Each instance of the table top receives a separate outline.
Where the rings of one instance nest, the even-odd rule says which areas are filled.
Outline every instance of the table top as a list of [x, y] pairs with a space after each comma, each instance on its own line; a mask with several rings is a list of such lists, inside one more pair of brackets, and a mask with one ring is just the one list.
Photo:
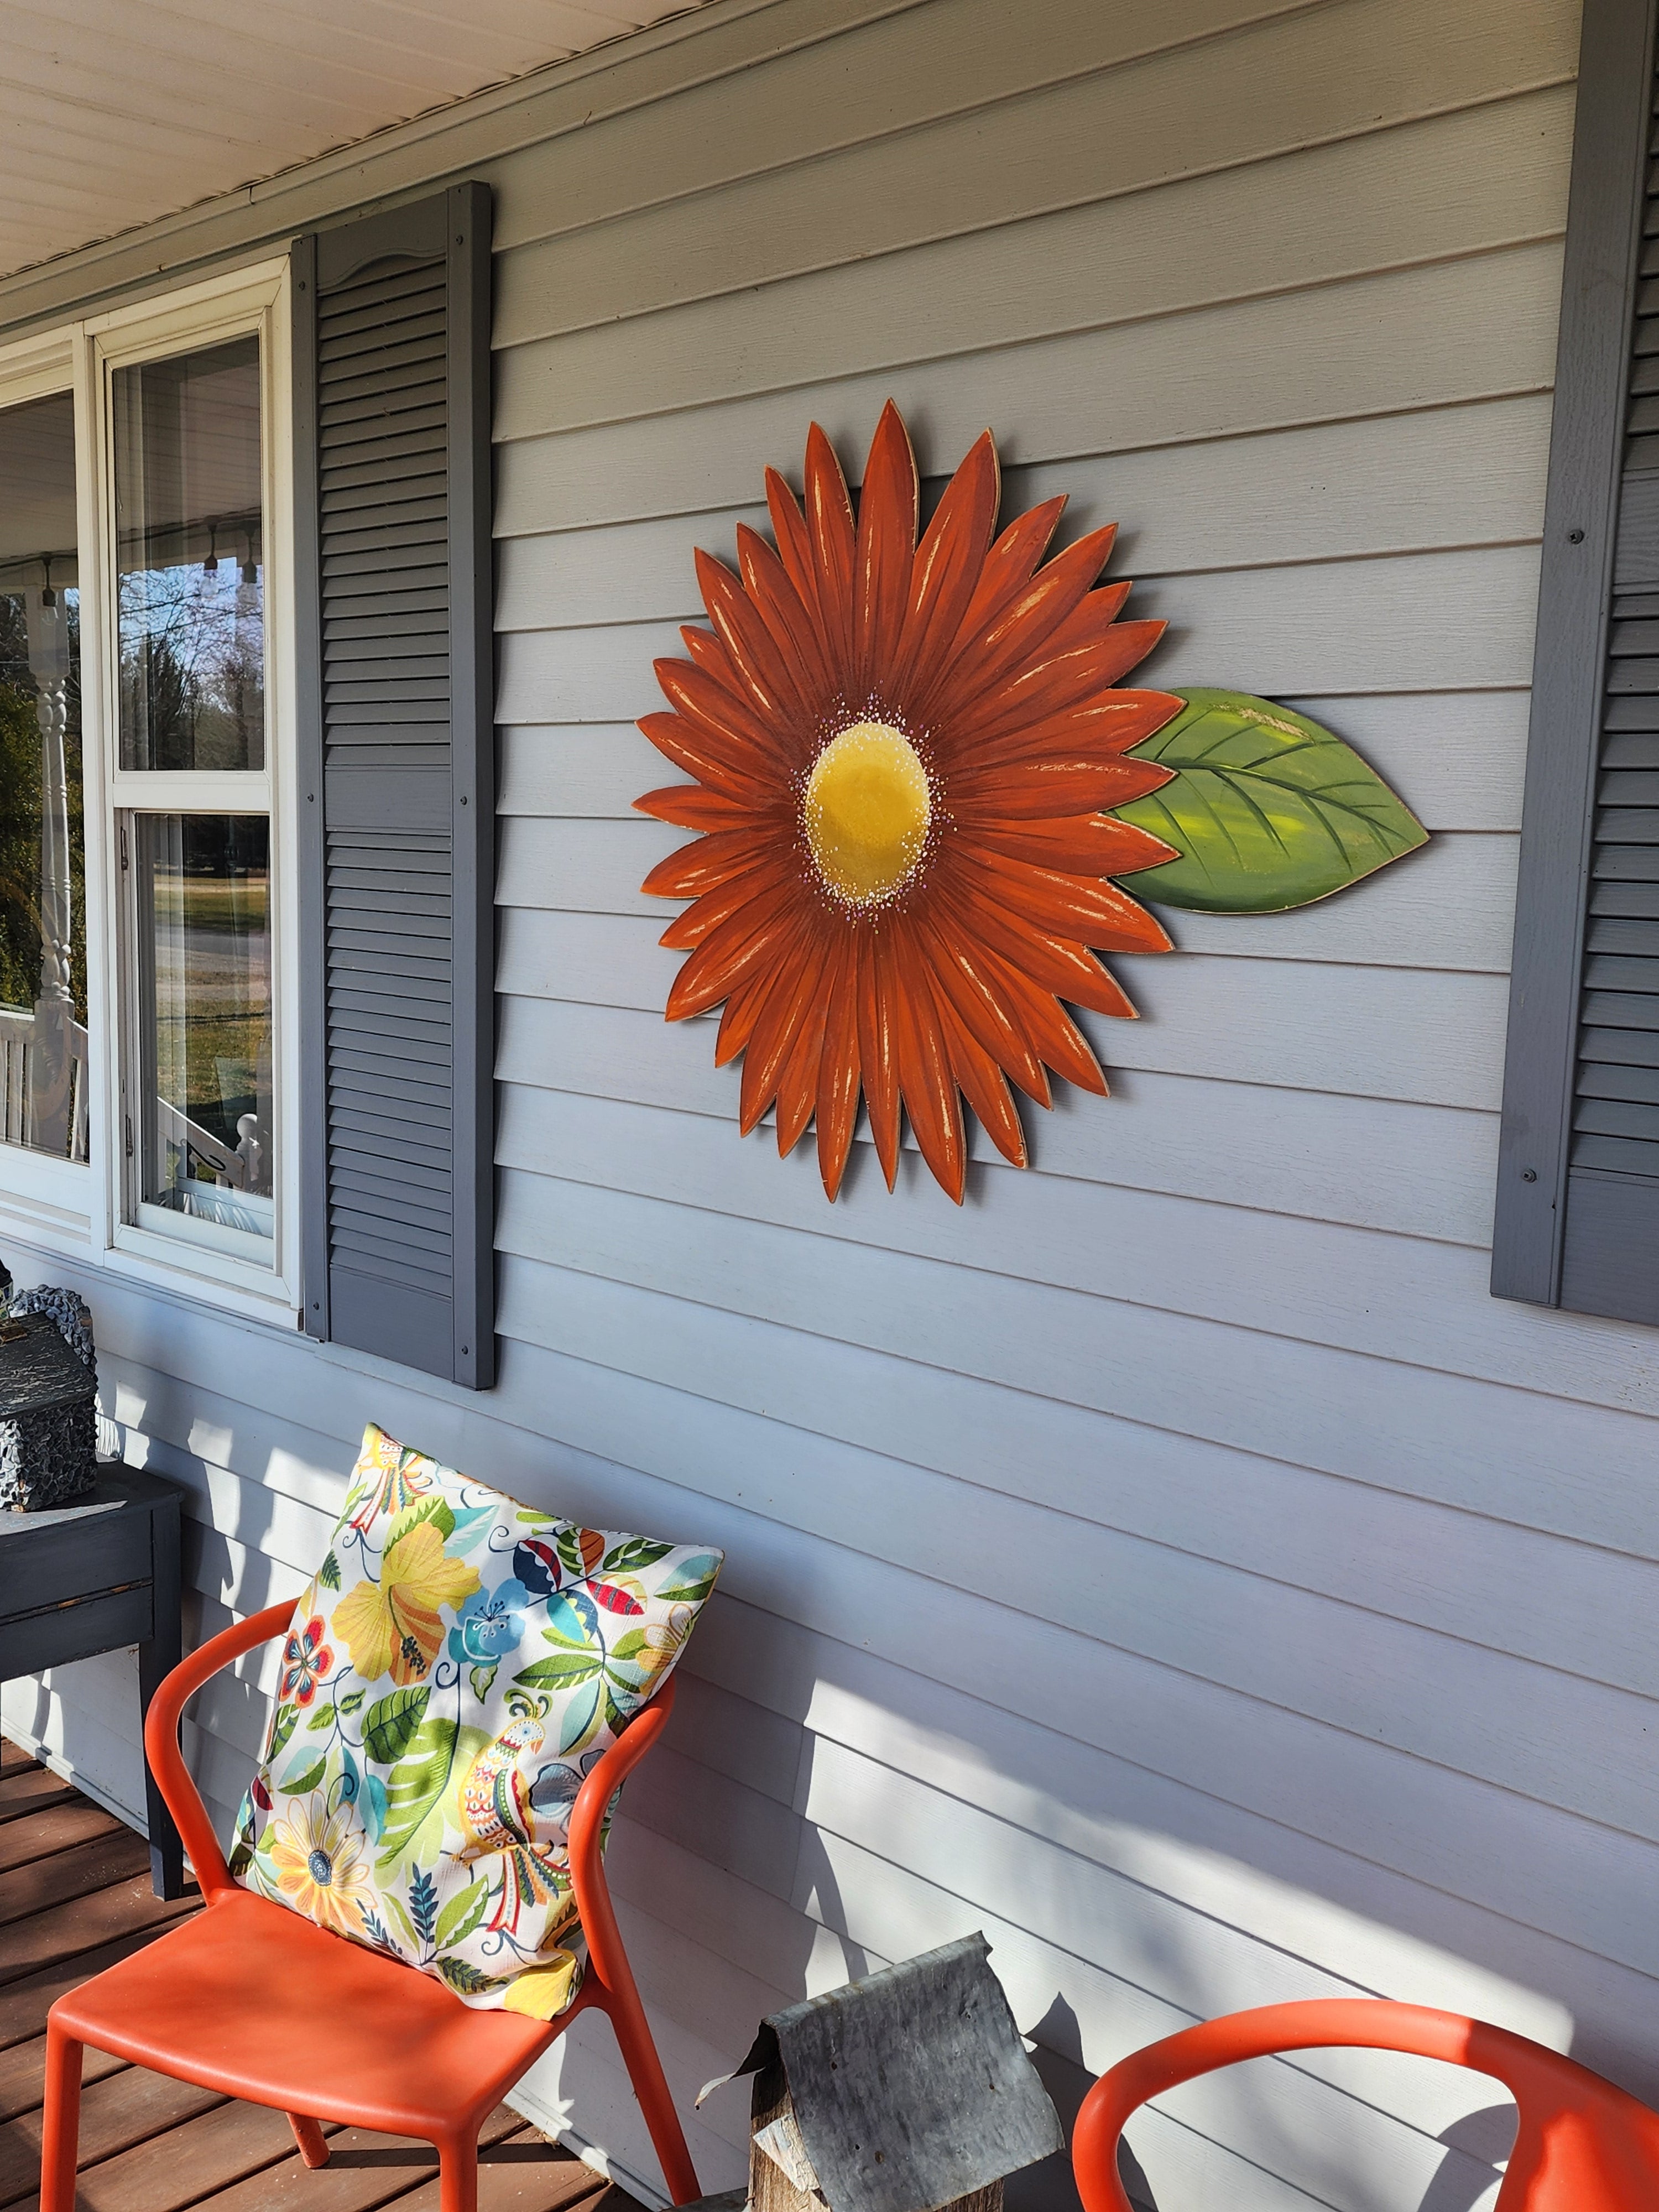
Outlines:
[[93, 1489], [65, 1506], [35, 1511], [0, 1511], [0, 1541], [51, 1528], [59, 1528], [125, 1507], [148, 1510], [183, 1496], [182, 1487], [144, 1470], [115, 1461], [100, 1462]]

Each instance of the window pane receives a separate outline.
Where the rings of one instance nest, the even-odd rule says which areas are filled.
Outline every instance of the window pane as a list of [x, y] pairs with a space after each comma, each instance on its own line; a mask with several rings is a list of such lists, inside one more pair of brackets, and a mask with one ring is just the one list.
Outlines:
[[143, 1092], [140, 1200], [200, 1224], [269, 1240], [273, 1235], [270, 963], [268, 893], [269, 823], [263, 816], [159, 814], [135, 816]]
[[128, 769], [255, 770], [264, 766], [264, 594], [258, 339], [250, 337], [200, 352], [118, 369], [113, 380], [122, 767]]
[[64, 393], [0, 412], [0, 1140], [82, 1162], [87, 1158], [86, 1029], [82, 761], [73, 401]]

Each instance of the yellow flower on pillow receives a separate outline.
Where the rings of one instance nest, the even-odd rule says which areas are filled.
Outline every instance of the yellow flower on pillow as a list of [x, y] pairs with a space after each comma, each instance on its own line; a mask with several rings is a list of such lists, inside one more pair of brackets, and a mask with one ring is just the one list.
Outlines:
[[372, 1911], [377, 1900], [368, 1881], [369, 1871], [362, 1833], [354, 1825], [349, 1808], [343, 1805], [330, 1816], [319, 1794], [291, 1802], [289, 1820], [276, 1821], [268, 1849], [281, 1893], [301, 1914], [338, 1933], [362, 1936], [364, 1906]]
[[477, 1570], [445, 1554], [442, 1536], [432, 1522], [424, 1522], [410, 1529], [384, 1552], [380, 1583], [362, 1581], [334, 1608], [332, 1628], [347, 1643], [353, 1667], [367, 1683], [388, 1674], [400, 1686], [419, 1681], [426, 1675], [447, 1634], [439, 1607], [457, 1606], [481, 1588]]

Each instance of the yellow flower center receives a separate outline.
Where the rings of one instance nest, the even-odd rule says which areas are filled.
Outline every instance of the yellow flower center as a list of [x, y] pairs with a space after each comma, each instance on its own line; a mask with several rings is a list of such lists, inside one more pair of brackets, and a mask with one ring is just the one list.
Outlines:
[[807, 781], [803, 819], [814, 860], [826, 884], [843, 900], [859, 906], [876, 904], [901, 890], [915, 872], [925, 847], [933, 811], [927, 772], [908, 738], [895, 726], [877, 721], [862, 721], [840, 732], [821, 752]]

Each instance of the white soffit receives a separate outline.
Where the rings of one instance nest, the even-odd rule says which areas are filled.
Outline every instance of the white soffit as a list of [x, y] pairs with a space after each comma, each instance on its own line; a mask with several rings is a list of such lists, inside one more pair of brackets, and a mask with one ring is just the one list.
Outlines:
[[0, 0], [0, 276], [9, 275], [248, 185], [684, 10], [688, 0]]

